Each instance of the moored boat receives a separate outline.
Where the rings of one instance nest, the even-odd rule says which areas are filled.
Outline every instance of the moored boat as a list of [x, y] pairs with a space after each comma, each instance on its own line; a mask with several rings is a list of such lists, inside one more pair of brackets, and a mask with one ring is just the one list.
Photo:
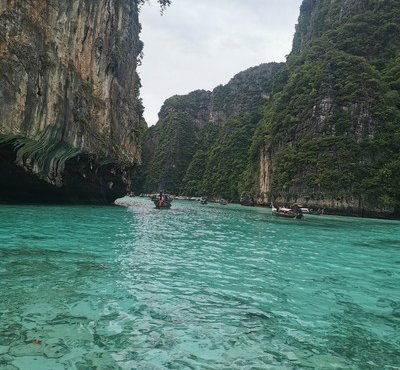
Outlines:
[[312, 211], [308, 208], [306, 207], [304, 207], [300, 205], [300, 208], [303, 214], [310, 214], [311, 212]]
[[272, 204], [271, 203], [272, 209], [272, 214], [275, 216], [287, 218], [296, 219], [301, 219], [304, 217], [303, 212], [301, 208], [295, 204], [291, 208], [281, 207], [276, 207]]

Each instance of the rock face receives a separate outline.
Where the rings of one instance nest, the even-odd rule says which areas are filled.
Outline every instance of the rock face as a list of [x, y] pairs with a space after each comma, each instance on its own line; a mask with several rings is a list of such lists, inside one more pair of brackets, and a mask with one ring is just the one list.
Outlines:
[[137, 59], [142, 47], [139, 37], [138, 5], [136, 1], [90, 0], [63, 1], [59, 0], [38, 0], [34, 1], [8, 0], [0, 2], [0, 201], [109, 202], [125, 192], [129, 182], [131, 168], [140, 162], [140, 133], [143, 128], [142, 109], [138, 94], [140, 84], [136, 71]]
[[[269, 63], [253, 67], [236, 75], [225, 85], [221, 85], [210, 91], [198, 90], [183, 96], [174, 96], [166, 100], [160, 111], [158, 124], [149, 128], [144, 142], [143, 157], [146, 178], [144, 188], [146, 192], [161, 190], [192, 195], [222, 196], [239, 200], [240, 196], [238, 186], [241, 172], [245, 169], [247, 154], [258, 118], [257, 111], [268, 100], [272, 90], [272, 77], [283, 65], [279, 63]], [[232, 165], [238, 173], [230, 175]]]
[[380, 2], [352, 0], [323, 1], [303, 0], [292, 51], [282, 72], [278, 78], [276, 92], [258, 128], [261, 137], [255, 150], [258, 154], [258, 164], [250, 166], [257, 175], [253, 188], [260, 204], [267, 204], [273, 199], [278, 205], [299, 202], [313, 208], [324, 208], [331, 213], [369, 216], [400, 217], [400, 193], [397, 186], [400, 180], [400, 162], [398, 140], [400, 129], [399, 67], [400, 41], [398, 22], [400, 15], [400, 3], [389, 0]]
[[211, 92], [202, 90], [198, 90], [184, 96], [173, 96], [165, 101], [159, 113], [159, 121], [154, 127], [150, 127], [145, 136], [143, 147], [143, 158], [145, 177], [144, 188], [145, 192], [160, 191], [160, 190], [178, 194], [183, 177], [197, 148], [200, 133], [208, 119], [210, 112]]

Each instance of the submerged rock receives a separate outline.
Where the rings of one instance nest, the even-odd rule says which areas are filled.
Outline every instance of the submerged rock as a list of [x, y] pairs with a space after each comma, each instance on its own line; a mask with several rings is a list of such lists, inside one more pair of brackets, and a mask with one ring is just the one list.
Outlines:
[[44, 346], [41, 342], [41, 344], [27, 343], [29, 344], [21, 344], [10, 348], [9, 354], [16, 357], [27, 356], [34, 356], [41, 355], [43, 354]]
[[2, 355], [8, 353], [10, 347], [8, 346], [4, 346], [0, 345], [0, 355]]
[[67, 361], [66, 365], [69, 368], [80, 370], [95, 369], [110, 370], [122, 369], [117, 363], [115, 359], [108, 353], [88, 353], [79, 358], [75, 358], [71, 360]]
[[20, 370], [17, 367], [11, 364], [1, 364], [1, 363], [0, 361], [1, 366], [0, 369], [3, 370]]
[[59, 358], [63, 356], [67, 353], [68, 353], [68, 349], [63, 345], [59, 344], [51, 344], [45, 345], [43, 352], [46, 357], [51, 358]]

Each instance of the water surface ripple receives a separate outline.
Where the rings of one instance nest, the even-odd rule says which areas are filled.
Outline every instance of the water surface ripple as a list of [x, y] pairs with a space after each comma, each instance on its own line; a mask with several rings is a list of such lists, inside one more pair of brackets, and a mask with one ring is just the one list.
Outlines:
[[273, 218], [267, 209], [176, 201], [170, 211], [156, 210], [148, 199], [135, 199], [133, 207], [47, 206], [0, 206], [0, 370], [117, 369], [400, 369], [400, 222], [324, 216], [309, 216], [302, 221]]

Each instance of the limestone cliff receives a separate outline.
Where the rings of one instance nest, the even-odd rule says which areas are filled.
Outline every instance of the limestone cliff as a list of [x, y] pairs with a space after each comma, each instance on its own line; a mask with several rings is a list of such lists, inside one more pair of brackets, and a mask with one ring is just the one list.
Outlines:
[[182, 96], [175, 96], [166, 100], [160, 111], [158, 124], [148, 130], [144, 144], [144, 159], [146, 178], [144, 191], [167, 190], [175, 193], [182, 192], [189, 195], [205, 194], [239, 199], [239, 188], [240, 174], [246, 166], [247, 151], [259, 116], [257, 112], [264, 103], [268, 102], [272, 89], [272, 77], [283, 65], [279, 63], [268, 63], [247, 69], [237, 74], [225, 85], [221, 85], [210, 91], [198, 90]]
[[139, 38], [138, 3], [132, 0], [78, 0], [72, 1], [50, 0], [7, 0], [0, 3], [0, 201], [107, 202], [124, 193], [129, 185], [130, 171], [134, 165], [140, 163], [140, 133], [143, 127], [141, 102], [138, 97], [140, 83], [136, 73], [137, 59], [143, 46]]
[[197, 90], [186, 95], [180, 96], [174, 96], [166, 100], [161, 108], [159, 115], [159, 120], [155, 126], [149, 128], [145, 135], [145, 139], [143, 145], [143, 159], [145, 176], [144, 189], [147, 192], [162, 190], [174, 193], [178, 193], [181, 182], [188, 166], [197, 148], [200, 137], [200, 133], [208, 120], [210, 115], [211, 92], [203, 90]]
[[253, 156], [259, 156], [258, 164], [252, 167], [259, 178], [255, 181], [260, 203], [268, 203], [273, 200], [282, 205], [297, 201], [315, 208], [326, 208], [329, 212], [353, 215], [400, 216], [400, 194], [398, 188], [400, 177], [399, 137], [400, 133], [400, 86], [399, 81], [400, 35], [398, 23], [400, 18], [400, 3], [392, 0], [374, 1], [346, 0], [303, 0], [292, 51], [284, 68], [276, 79], [275, 92], [260, 124]]

